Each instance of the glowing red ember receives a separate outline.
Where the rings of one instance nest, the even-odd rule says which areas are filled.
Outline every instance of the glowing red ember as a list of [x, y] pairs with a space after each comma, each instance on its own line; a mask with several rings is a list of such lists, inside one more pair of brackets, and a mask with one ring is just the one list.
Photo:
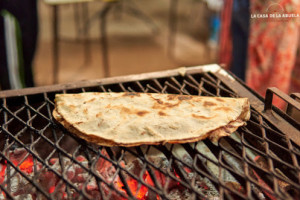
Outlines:
[[1, 165], [3, 164], [0, 164], [0, 184], [2, 184], [4, 180], [5, 176], [6, 166], [7, 161], [5, 159], [5, 164]]
[[31, 155], [29, 156], [21, 163], [19, 167], [21, 171], [22, 170], [24, 172], [26, 172], [28, 174], [32, 173], [33, 169], [33, 163], [34, 165], [33, 160], [33, 159]]
[[[127, 182], [127, 184], [131, 192], [136, 198], [140, 200], [144, 200], [148, 199], [148, 187], [144, 186], [146, 185], [141, 185], [139, 189], [138, 187], [139, 185], [137, 180], [130, 178]], [[152, 186], [154, 186], [153, 182], [147, 170], [143, 177], [144, 181], [148, 184]], [[119, 178], [118, 178], [115, 184], [118, 190], [123, 191], [121, 192], [127, 193], [125, 189], [124, 190], [124, 185]]]

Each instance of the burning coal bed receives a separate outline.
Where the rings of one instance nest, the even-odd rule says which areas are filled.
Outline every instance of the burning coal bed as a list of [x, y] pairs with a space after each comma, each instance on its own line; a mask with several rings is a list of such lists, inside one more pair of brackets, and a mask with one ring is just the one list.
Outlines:
[[[105, 180], [108, 184], [98, 182], [91, 174], [78, 164], [72, 162], [69, 158], [63, 157], [61, 160], [57, 158], [51, 158], [49, 161], [50, 169], [45, 168], [41, 163], [33, 159], [32, 155], [22, 148], [18, 148], [8, 151], [6, 155], [10, 163], [16, 166], [17, 170], [9, 164], [7, 160], [2, 159], [0, 165], [0, 182], [15, 199], [24, 199], [28, 200], [43, 199], [47, 198], [40, 194], [38, 195], [30, 180], [35, 180], [40, 188], [51, 195], [53, 199], [76, 199], [81, 195], [78, 191], [84, 190], [86, 194], [93, 199], [100, 200], [103, 193], [106, 199], [127, 199], [128, 195], [126, 191], [130, 190], [130, 191], [137, 199], [146, 200], [155, 199], [160, 200], [162, 198], [144, 184], [139, 183], [134, 177], [123, 170], [119, 171], [112, 163], [101, 157], [99, 158], [94, 166], [94, 171]], [[150, 156], [146, 157], [158, 168], [150, 167], [155, 176], [157, 182], [168, 193], [166, 198], [174, 200], [180, 199], [187, 200], [194, 198], [194, 195], [178, 181], [179, 175], [175, 173], [175, 170], [171, 170], [175, 178], [171, 178], [163, 175], [172, 169], [169, 162], [164, 156]], [[134, 156], [130, 155], [126, 152], [124, 158], [119, 163], [120, 166], [138, 177], [142, 177], [144, 183], [154, 187], [154, 183], [148, 171], [144, 170], [144, 165], [141, 160]], [[206, 198], [213, 199], [218, 199], [218, 193], [208, 178], [202, 178], [187, 167], [183, 167], [186, 177], [191, 180], [193, 179], [198, 190], [205, 195]], [[75, 159], [88, 169], [89, 165], [85, 157], [80, 155]], [[58, 176], [61, 175], [75, 186], [78, 190], [66, 185], [65, 181]], [[126, 190], [124, 185], [118, 173], [122, 173], [128, 186]], [[0, 190], [0, 199], [6, 199], [6, 194]], [[103, 148], [100, 153], [105, 156], [109, 156]], [[64, 166], [64, 171], [60, 170], [62, 165]], [[19, 169], [23, 174], [17, 172]], [[108, 187], [109, 183], [113, 187]], [[188, 158], [183, 159], [188, 160]]]

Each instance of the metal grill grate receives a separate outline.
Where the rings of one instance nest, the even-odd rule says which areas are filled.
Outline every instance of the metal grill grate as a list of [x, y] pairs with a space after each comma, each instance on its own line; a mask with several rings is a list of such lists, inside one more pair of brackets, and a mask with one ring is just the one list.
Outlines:
[[294, 199], [300, 197], [300, 147], [283, 132], [267, 119], [263, 113], [252, 107], [250, 120], [246, 126], [240, 128], [229, 137], [221, 138], [217, 144], [207, 140], [195, 143], [179, 145], [151, 146], [144, 146], [132, 148], [125, 148], [119, 147], [107, 148], [90, 144], [72, 135], [54, 120], [51, 113], [54, 108], [54, 97], [56, 93], [101, 92], [119, 92], [123, 91], [161, 93], [186, 94], [208, 96], [237, 97], [242, 95], [236, 92], [235, 81], [232, 88], [221, 79], [215, 73], [196, 70], [187, 71], [185, 76], [163, 73], [158, 76], [149, 78], [133, 78], [137, 80], [116, 79], [101, 83], [84, 84], [54, 87], [36, 91], [31, 94], [12, 95], [0, 99], [0, 199], [173, 199]]

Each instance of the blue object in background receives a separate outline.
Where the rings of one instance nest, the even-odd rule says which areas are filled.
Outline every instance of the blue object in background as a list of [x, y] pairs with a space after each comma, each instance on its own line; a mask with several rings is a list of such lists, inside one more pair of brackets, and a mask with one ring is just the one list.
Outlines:
[[247, 66], [248, 50], [249, 31], [250, 21], [250, 5], [249, 0], [233, 0], [232, 21], [231, 25], [232, 39], [233, 48], [232, 53], [232, 62], [231, 71], [238, 77], [244, 81], [245, 81], [245, 75]]
[[221, 21], [219, 15], [215, 14], [211, 19], [211, 28], [212, 32], [211, 30], [210, 40], [209, 38], [210, 44], [212, 44], [217, 45], [219, 41], [219, 36]]

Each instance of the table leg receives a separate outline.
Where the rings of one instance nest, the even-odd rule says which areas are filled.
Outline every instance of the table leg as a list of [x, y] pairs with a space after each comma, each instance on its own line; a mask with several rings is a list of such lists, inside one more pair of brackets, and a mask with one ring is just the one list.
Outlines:
[[59, 14], [58, 7], [57, 5], [53, 5], [53, 19], [52, 23], [53, 35], [53, 70], [53, 84], [57, 84], [58, 82], [58, 78], [59, 60], [59, 51], [58, 44], [59, 40], [58, 35], [58, 16]]
[[88, 19], [89, 11], [87, 3], [83, 3], [82, 6], [83, 26], [84, 28], [85, 24], [83, 23], [87, 23], [86, 26], [88, 27], [83, 29], [84, 41], [84, 64], [86, 67], [89, 63], [90, 64], [91, 57], [90, 44], [89, 38], [89, 21]]
[[169, 32], [168, 49], [168, 54], [170, 57], [174, 57], [174, 50], [176, 42], [177, 23], [177, 16], [178, 0], [170, 0], [169, 17]]
[[108, 56], [108, 44], [106, 30], [107, 27], [106, 22], [109, 11], [114, 4], [113, 2], [109, 2], [107, 3], [106, 3], [100, 13], [100, 24], [101, 40], [101, 44], [102, 50], [101, 48], [102, 53], [103, 65], [104, 73], [104, 77], [106, 77], [110, 76], [110, 72]]

